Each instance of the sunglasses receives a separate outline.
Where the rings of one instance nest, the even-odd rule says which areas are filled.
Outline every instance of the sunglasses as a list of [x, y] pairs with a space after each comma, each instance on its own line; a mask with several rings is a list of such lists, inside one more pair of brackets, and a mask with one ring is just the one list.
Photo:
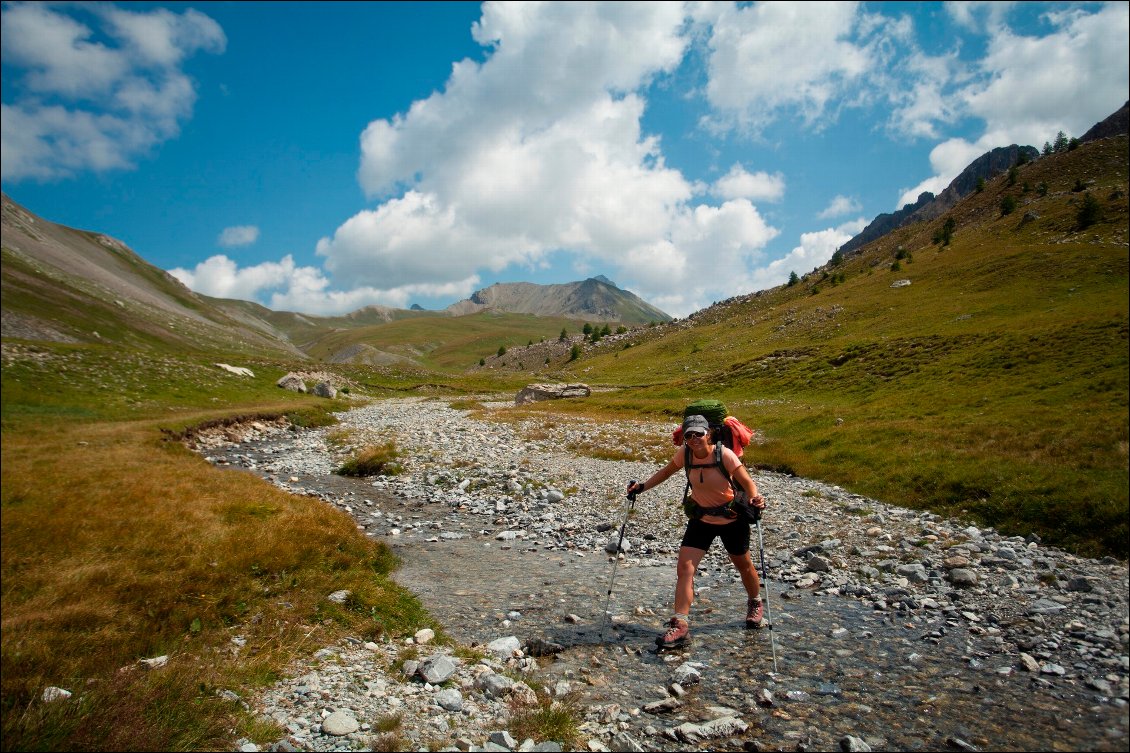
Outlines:
[[701, 438], [705, 436], [705, 432], [699, 431], [684, 431], [684, 437], [688, 439]]

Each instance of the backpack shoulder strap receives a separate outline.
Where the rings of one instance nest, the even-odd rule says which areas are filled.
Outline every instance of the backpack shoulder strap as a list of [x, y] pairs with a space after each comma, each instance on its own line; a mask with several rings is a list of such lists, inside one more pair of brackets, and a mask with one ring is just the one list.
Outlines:
[[684, 446], [684, 469], [689, 483], [691, 468], [703, 469], [708, 468], [717, 468], [729, 482], [733, 485], [733, 480], [723, 461], [723, 446], [720, 442], [716, 442], [715, 445], [712, 462], [701, 464], [692, 464], [693, 458], [691, 450], [689, 446]]
[[723, 444], [719, 442], [715, 444], [714, 457], [714, 461], [713, 465], [718, 468], [727, 479], [729, 481], [733, 483], [730, 473], [726, 468], [723, 462]]

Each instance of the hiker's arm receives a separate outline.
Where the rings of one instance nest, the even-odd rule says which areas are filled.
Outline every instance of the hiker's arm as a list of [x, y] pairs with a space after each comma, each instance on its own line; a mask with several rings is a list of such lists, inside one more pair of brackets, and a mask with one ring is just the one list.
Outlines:
[[660, 484], [672, 475], [672, 474], [680, 468], [672, 460], [665, 466], [656, 472], [642, 484], [637, 484], [636, 489], [636, 494], [653, 488]]
[[755, 483], [744, 465], [739, 465], [732, 474], [733, 478], [739, 483], [746, 492], [751, 505], [760, 509], [764, 509], [766, 505], [766, 499], [759, 494]]

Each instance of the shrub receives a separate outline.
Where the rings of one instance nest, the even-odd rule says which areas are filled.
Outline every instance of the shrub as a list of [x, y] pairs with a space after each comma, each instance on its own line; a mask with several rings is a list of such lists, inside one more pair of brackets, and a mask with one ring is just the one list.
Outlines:
[[1085, 229], [1098, 222], [1102, 219], [1103, 213], [1102, 207], [1098, 200], [1093, 197], [1090, 193], [1085, 193], [1076, 217], [1079, 230]]
[[933, 237], [933, 243], [945, 246], [949, 245], [951, 241], [953, 232], [956, 227], [956, 221], [950, 216], [938, 231], [936, 231]]
[[581, 347], [578, 343], [574, 343], [571, 349], [569, 361], [575, 361], [580, 357], [581, 353]]
[[335, 471], [338, 475], [358, 477], [381, 475], [395, 475], [403, 472], [403, 466], [399, 461], [400, 453], [394, 440], [381, 445], [369, 446], [360, 450]]
[[1007, 195], [1002, 198], [1000, 208], [1002, 216], [1007, 216], [1016, 210], [1017, 206], [1017, 200], [1015, 196]]

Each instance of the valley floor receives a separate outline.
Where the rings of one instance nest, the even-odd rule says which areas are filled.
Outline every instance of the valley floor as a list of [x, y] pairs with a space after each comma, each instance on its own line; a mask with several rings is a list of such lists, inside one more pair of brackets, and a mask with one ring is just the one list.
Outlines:
[[[608, 552], [628, 509], [623, 493], [629, 480], [650, 476], [655, 464], [591, 459], [562, 450], [570, 441], [671, 432], [660, 424], [602, 426], [576, 417], [555, 419], [551, 438], [535, 423], [476, 419], [441, 402], [414, 399], [375, 402], [340, 416], [360, 441], [397, 436], [407, 448], [405, 474], [371, 481], [333, 476], [340, 459], [325, 442], [326, 431], [263, 432], [238, 443], [218, 441], [199, 450], [219, 465], [248, 469], [289, 490], [338, 506], [353, 515], [366, 534], [389, 542], [403, 562], [395, 579], [416, 593], [453, 639], [482, 651], [488, 658], [472, 663], [426, 642], [410, 647], [420, 663], [442, 654], [454, 659], [452, 678], [434, 685], [398, 670], [406, 644], [349, 642], [311, 648], [311, 657], [251, 706], [289, 730], [281, 746], [317, 751], [359, 746], [381, 749], [380, 719], [401, 713], [397, 734], [410, 745], [497, 750], [522, 744], [505, 736], [511, 699], [537, 687], [581, 703], [583, 746], [593, 750], [773, 750], [900, 749], [1126, 750], [1130, 685], [1127, 563], [1087, 560], [1023, 539], [870, 500], [818, 482], [774, 474], [754, 474], [771, 507], [762, 523], [773, 630], [748, 631], [743, 628], [744, 590], [717, 543], [699, 568], [690, 648], [657, 656], [653, 641], [669, 614], [681, 520], [679, 478], [638, 498], [627, 528], [627, 549], [614, 569]], [[549, 741], [535, 740], [524, 749], [553, 749]], [[502, 418], [508, 403], [487, 403]]]

